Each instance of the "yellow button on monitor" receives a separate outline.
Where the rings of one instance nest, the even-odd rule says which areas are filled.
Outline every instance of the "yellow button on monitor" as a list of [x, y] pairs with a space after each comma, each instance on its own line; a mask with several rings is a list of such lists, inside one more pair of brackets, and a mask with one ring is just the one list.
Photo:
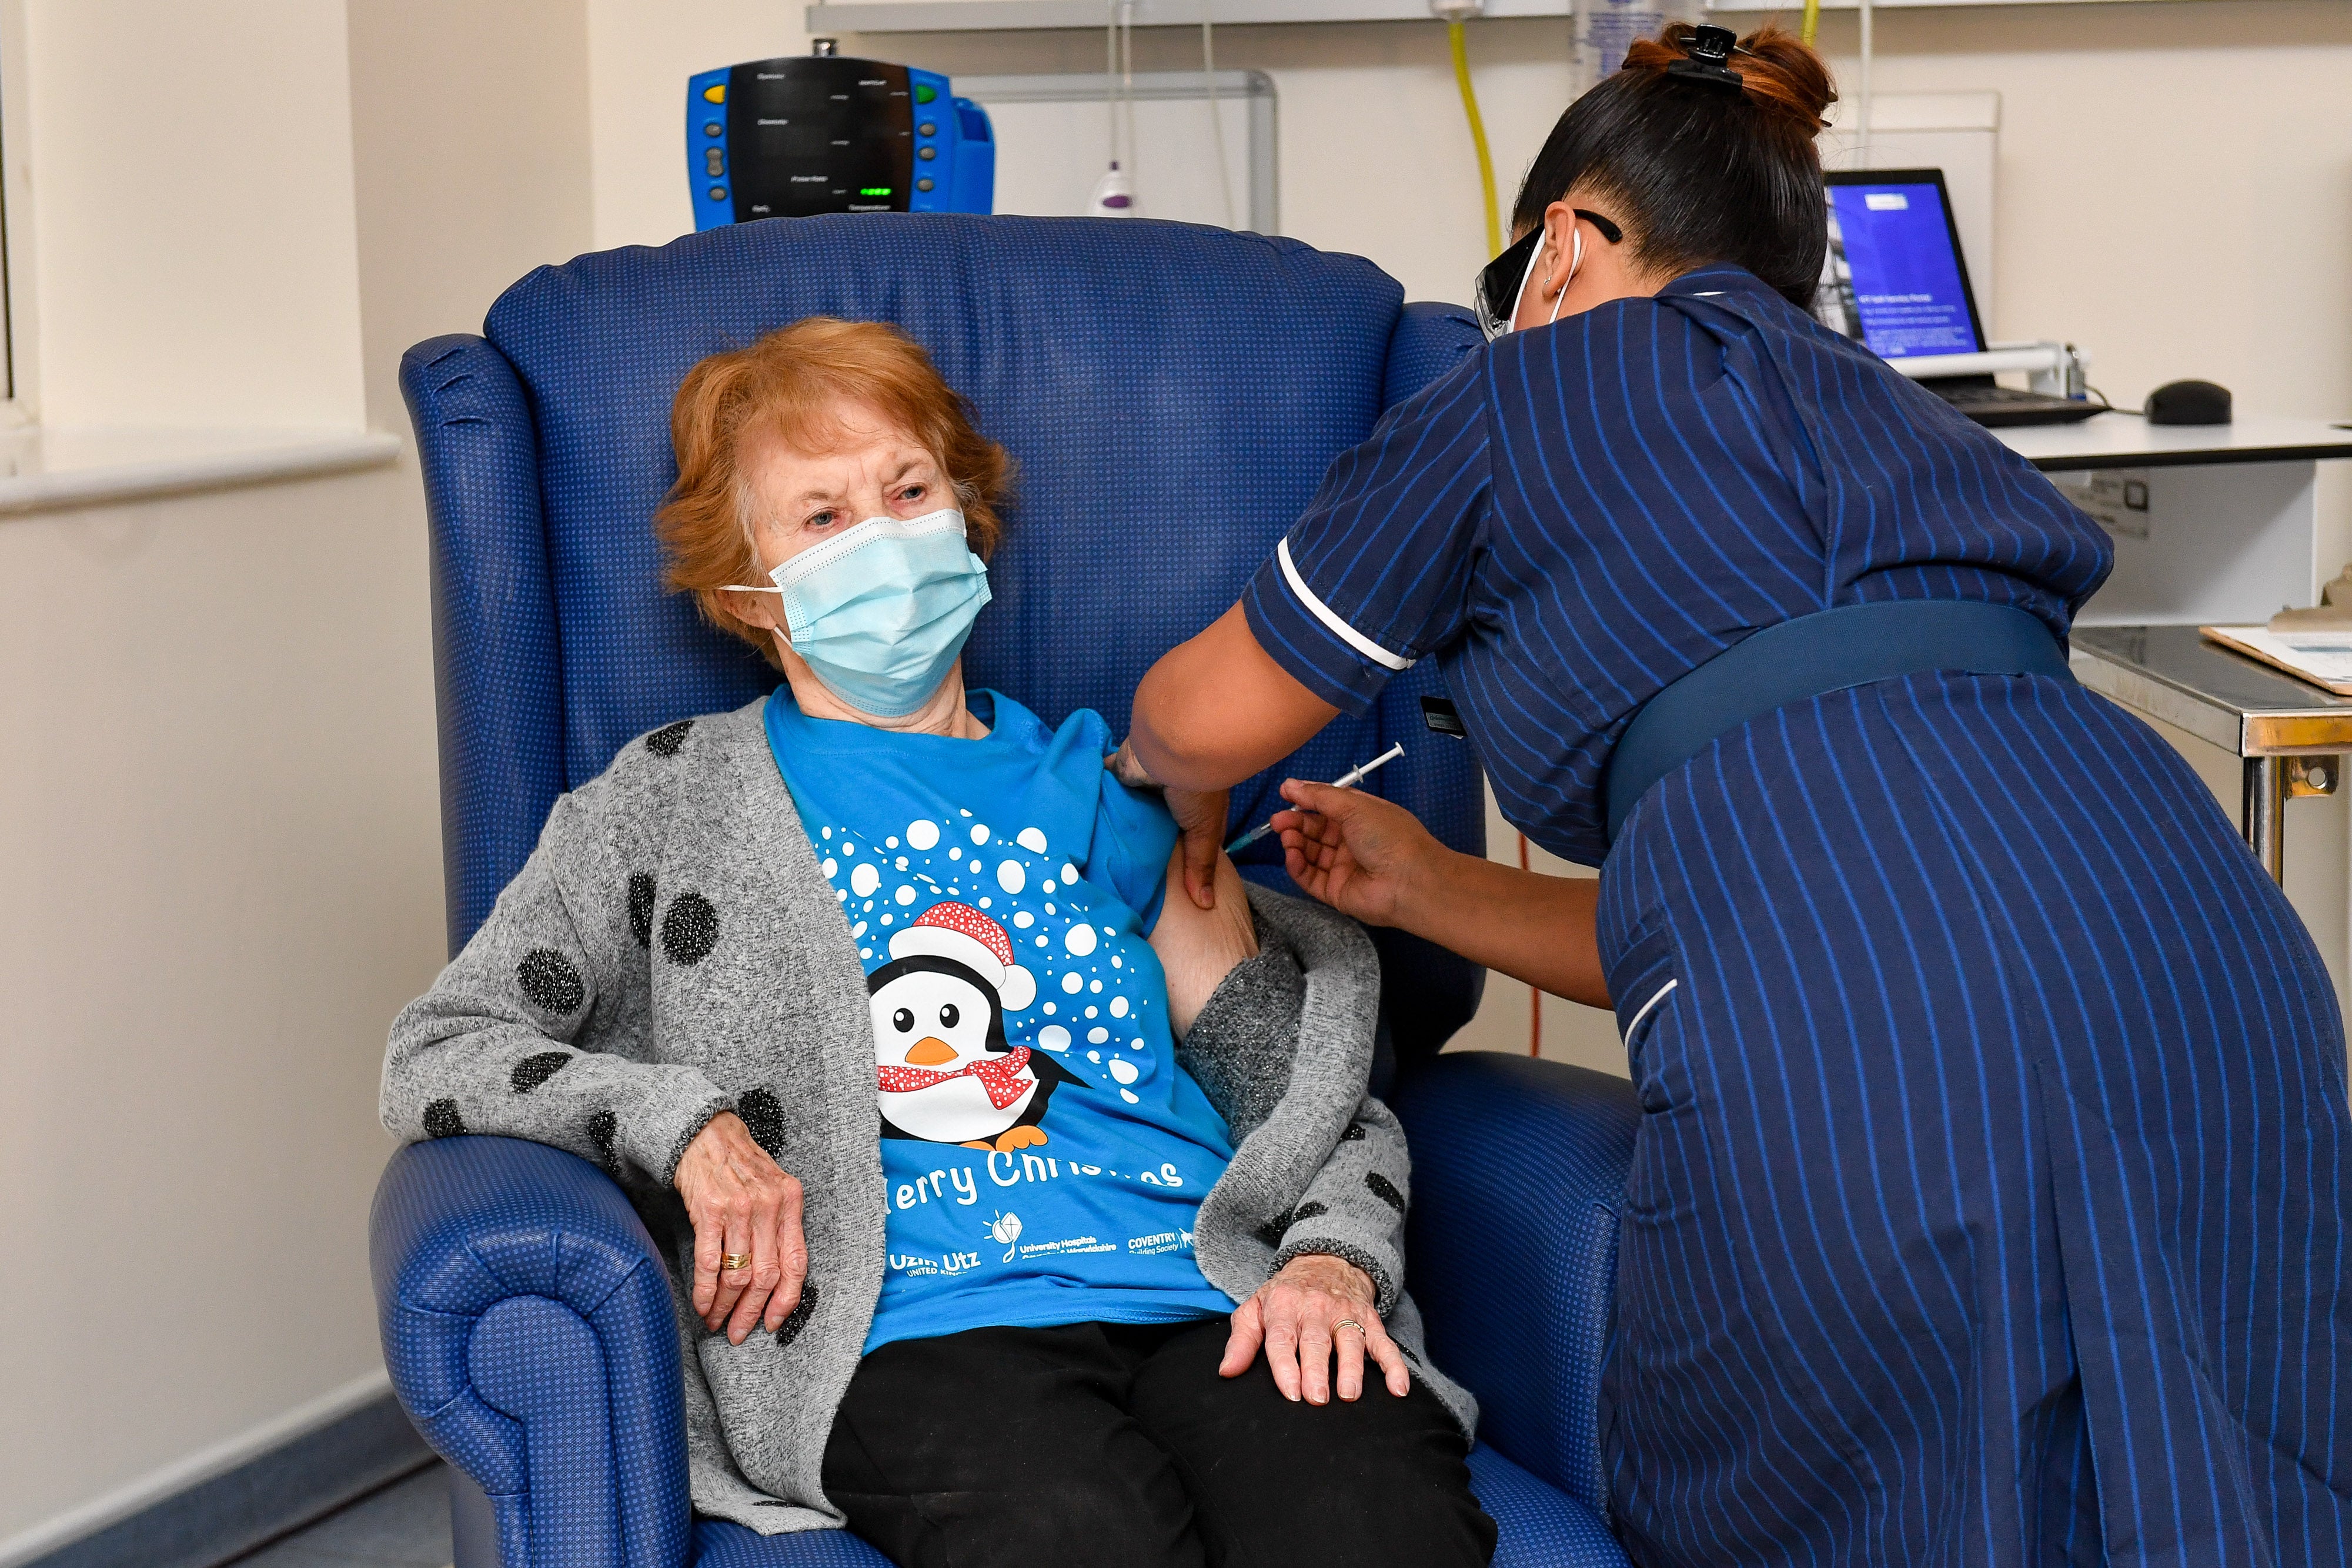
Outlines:
[[726, 88], [725, 84], [717, 84], [706, 89], [702, 94], [707, 101], [716, 104], [725, 102]]

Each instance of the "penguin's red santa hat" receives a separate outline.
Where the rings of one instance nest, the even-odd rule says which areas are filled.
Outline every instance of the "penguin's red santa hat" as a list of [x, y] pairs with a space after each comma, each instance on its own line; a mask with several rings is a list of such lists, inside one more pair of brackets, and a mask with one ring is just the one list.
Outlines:
[[1005, 1011], [1024, 1010], [1035, 998], [1035, 981], [1029, 970], [1016, 963], [1009, 936], [1001, 925], [982, 911], [960, 902], [942, 901], [891, 937], [887, 948], [894, 960], [921, 956], [949, 959], [973, 972], [995, 990]]

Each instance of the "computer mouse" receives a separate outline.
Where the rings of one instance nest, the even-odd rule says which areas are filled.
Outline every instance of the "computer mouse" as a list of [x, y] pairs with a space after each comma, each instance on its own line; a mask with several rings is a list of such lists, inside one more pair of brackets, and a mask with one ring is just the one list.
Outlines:
[[2145, 403], [2146, 419], [2151, 425], [2209, 425], [2231, 423], [2232, 415], [2231, 395], [2229, 390], [2214, 382], [2200, 380], [2180, 380], [2160, 386], [2148, 394]]

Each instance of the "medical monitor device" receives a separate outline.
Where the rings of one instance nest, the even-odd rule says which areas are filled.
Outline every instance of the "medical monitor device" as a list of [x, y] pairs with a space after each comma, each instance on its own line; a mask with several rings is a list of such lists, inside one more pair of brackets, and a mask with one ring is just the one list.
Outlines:
[[1831, 212], [1832, 258], [1816, 312], [1829, 324], [1886, 359], [1980, 352], [1986, 343], [1940, 169], [1828, 172], [1824, 177]]
[[689, 77], [686, 110], [688, 172], [697, 230], [760, 218], [851, 212], [991, 212], [992, 205], [994, 148], [988, 115], [978, 104], [952, 97], [948, 77], [909, 67], [833, 55], [830, 39], [819, 39], [817, 55], [743, 63]]

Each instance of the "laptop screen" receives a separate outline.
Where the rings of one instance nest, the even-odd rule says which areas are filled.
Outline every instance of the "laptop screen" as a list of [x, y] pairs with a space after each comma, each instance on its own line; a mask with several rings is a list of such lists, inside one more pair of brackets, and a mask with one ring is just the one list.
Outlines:
[[1831, 246], [1816, 312], [1832, 328], [1859, 340], [1884, 359], [1971, 352], [1982, 350], [1982, 337], [1939, 170], [1835, 172], [1827, 176]]

